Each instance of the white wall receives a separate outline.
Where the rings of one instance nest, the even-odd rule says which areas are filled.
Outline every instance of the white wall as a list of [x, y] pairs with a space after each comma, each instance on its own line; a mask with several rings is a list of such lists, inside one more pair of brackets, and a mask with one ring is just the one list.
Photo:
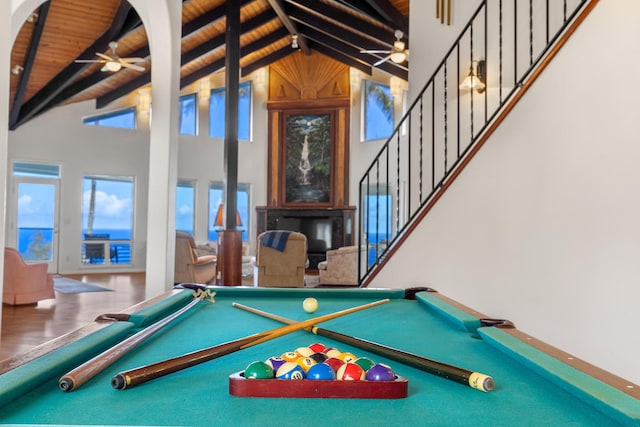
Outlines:
[[[371, 285], [391, 287], [430, 286], [488, 315], [512, 320], [519, 329], [640, 385], [640, 370], [637, 363], [640, 346], [637, 331], [640, 266], [640, 195], [638, 191], [640, 153], [637, 126], [640, 109], [631, 82], [640, 66], [640, 58], [635, 53], [640, 35], [640, 3], [630, 0], [600, 3], [468, 167]], [[411, 19], [432, 14], [431, 5], [413, 1]], [[418, 25], [412, 25], [412, 37], [417, 35]]]

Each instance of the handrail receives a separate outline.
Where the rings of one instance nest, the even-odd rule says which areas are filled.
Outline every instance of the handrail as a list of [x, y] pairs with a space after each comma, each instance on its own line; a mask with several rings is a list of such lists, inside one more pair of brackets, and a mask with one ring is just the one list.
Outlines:
[[[556, 2], [546, 1], [543, 7], [529, 0], [527, 9], [518, 9], [518, 1], [514, 0], [507, 6], [507, 0], [483, 0], [470, 20], [400, 121], [359, 182], [359, 216], [357, 237], [359, 245], [369, 248], [365, 257], [359, 253], [358, 272], [360, 286], [366, 286], [464, 168], [573, 32], [596, 5], [599, 0], [583, 0]], [[488, 82], [487, 89], [481, 93], [464, 92], [460, 89], [461, 73], [467, 74], [469, 62], [486, 60]], [[482, 32], [481, 49], [477, 52], [474, 47], [474, 30]], [[513, 54], [505, 55], [505, 47], [513, 48]], [[522, 21], [527, 21], [526, 31], [522, 31]], [[461, 54], [467, 57], [466, 64], [461, 59]], [[450, 140], [455, 141], [454, 150], [450, 146]], [[509, 22], [504, 18], [507, 14], [512, 17]]]

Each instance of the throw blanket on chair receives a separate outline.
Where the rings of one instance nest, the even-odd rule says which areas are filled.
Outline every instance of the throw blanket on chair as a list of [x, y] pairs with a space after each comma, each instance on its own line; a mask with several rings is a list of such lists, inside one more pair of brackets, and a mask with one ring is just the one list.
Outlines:
[[288, 231], [270, 231], [263, 236], [262, 242], [262, 246], [269, 247], [277, 250], [281, 252], [285, 250], [286, 245], [290, 232]]

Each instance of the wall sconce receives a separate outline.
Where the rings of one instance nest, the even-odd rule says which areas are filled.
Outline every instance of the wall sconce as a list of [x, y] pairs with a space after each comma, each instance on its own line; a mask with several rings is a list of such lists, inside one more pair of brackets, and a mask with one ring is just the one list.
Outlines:
[[209, 99], [210, 99], [211, 87], [211, 83], [209, 77], [207, 77], [200, 80], [198, 86], [198, 98], [201, 103], [206, 104]]
[[[224, 229], [225, 225], [224, 220], [224, 205], [222, 202], [218, 207], [218, 208], [214, 222], [214, 227], [218, 228], [219, 229]], [[240, 227], [243, 225], [238, 211], [236, 211], [236, 227]]]
[[403, 90], [406, 88], [406, 82], [402, 79], [398, 77], [394, 76], [393, 75], [390, 79], [390, 92], [392, 96], [396, 99], [401, 99]]
[[256, 71], [255, 77], [254, 79], [256, 87], [261, 89], [265, 87], [266, 85], [266, 69], [267, 68], [263, 67]]
[[459, 87], [462, 90], [475, 90], [479, 93], [484, 93], [486, 86], [486, 62], [483, 60], [477, 61], [473, 60], [471, 64], [469, 73], [462, 82]]
[[11, 70], [11, 74], [16, 75], [16, 76], [20, 74], [24, 69], [25, 68], [20, 65], [15, 65]]
[[26, 19], [26, 22], [31, 23], [36, 23], [39, 17], [38, 13], [34, 12]]
[[291, 46], [293, 49], [297, 49], [299, 48], [298, 41], [298, 36], [297, 34], [293, 34], [292, 37], [292, 41]]
[[151, 106], [152, 97], [151, 96], [151, 88], [150, 87], [146, 88], [138, 90], [138, 99], [137, 103], [139, 112], [144, 113], [149, 113]]

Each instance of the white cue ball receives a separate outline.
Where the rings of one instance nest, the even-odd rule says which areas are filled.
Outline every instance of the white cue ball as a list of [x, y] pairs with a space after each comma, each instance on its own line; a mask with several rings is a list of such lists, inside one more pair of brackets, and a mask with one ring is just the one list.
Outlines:
[[316, 299], [314, 298], [308, 297], [310, 298], [306, 298], [303, 302], [303, 309], [308, 313], [312, 313], [316, 311], [318, 307], [318, 303]]

